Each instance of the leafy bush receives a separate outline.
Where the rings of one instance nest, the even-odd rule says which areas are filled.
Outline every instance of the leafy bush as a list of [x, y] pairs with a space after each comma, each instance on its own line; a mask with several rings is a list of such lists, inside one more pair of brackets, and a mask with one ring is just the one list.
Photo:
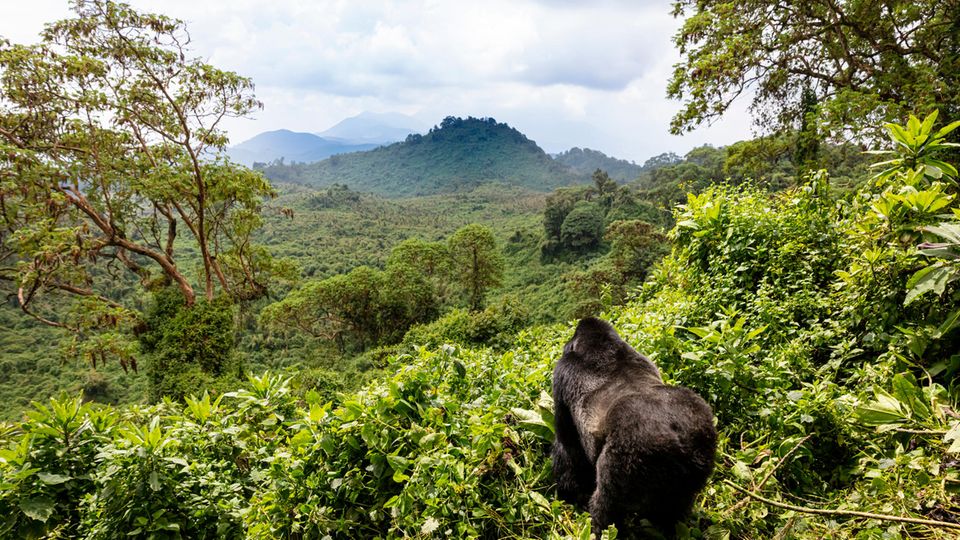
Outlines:
[[561, 226], [561, 242], [575, 250], [580, 250], [595, 247], [602, 238], [604, 226], [604, 216], [600, 207], [596, 204], [585, 201], [579, 201], [565, 218]]
[[483, 310], [474, 312], [462, 309], [454, 310], [432, 323], [412, 327], [404, 337], [403, 343], [407, 345], [421, 345], [434, 348], [444, 344], [457, 344], [465, 346], [485, 346], [501, 349], [510, 345], [516, 332], [527, 326], [529, 311], [515, 299], [505, 298]]
[[187, 307], [181, 294], [176, 289], [166, 289], [156, 293], [153, 307], [148, 313], [145, 331], [139, 341], [149, 356], [148, 370], [151, 386], [150, 390], [154, 401], [164, 397], [179, 399], [191, 394], [196, 395], [208, 389], [221, 391], [235, 386], [240, 379], [241, 362], [234, 352], [235, 340], [234, 310], [228, 300], [223, 298], [210, 302], [201, 299], [193, 307]]

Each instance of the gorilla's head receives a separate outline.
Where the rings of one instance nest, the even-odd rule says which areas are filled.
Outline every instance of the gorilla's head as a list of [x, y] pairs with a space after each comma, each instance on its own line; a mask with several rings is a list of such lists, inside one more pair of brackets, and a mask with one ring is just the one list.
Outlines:
[[593, 317], [586, 317], [579, 322], [573, 336], [563, 349], [565, 354], [593, 364], [603, 364], [615, 360], [624, 347], [633, 352], [632, 348], [624, 342], [611, 324], [603, 320]]

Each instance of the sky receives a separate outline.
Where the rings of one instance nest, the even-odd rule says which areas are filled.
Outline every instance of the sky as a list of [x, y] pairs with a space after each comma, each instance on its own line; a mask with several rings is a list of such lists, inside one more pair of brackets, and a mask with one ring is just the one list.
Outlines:
[[[426, 128], [448, 116], [492, 117], [518, 129], [549, 152], [554, 153], [576, 146], [596, 149], [616, 157], [643, 163], [647, 158], [670, 151], [682, 154], [701, 144], [725, 145], [751, 136], [752, 125], [744, 103], [738, 104], [720, 121], [679, 137], [668, 134], [669, 121], [681, 104], [666, 98], [666, 84], [679, 57], [671, 40], [681, 22], [672, 17], [670, 1], [626, 0], [408, 0], [127, 0], [140, 11], [159, 12], [185, 21], [192, 38], [192, 52], [215, 66], [251, 77], [264, 108], [249, 119], [237, 119], [225, 126], [234, 144], [265, 131], [279, 129], [319, 133], [345, 118], [364, 112], [397, 112], [413, 116]], [[0, 0], [0, 35], [18, 43], [35, 43], [44, 23], [70, 16], [67, 0]]]

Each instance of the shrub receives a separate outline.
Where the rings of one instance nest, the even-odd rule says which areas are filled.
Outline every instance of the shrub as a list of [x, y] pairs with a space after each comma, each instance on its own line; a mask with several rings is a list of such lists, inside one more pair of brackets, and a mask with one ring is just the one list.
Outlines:
[[513, 335], [528, 324], [529, 316], [528, 310], [514, 299], [507, 297], [481, 311], [472, 312], [462, 309], [455, 309], [434, 322], [412, 327], [404, 337], [403, 344], [436, 347], [446, 343], [458, 344], [466, 346], [487, 346], [500, 349], [511, 344]]

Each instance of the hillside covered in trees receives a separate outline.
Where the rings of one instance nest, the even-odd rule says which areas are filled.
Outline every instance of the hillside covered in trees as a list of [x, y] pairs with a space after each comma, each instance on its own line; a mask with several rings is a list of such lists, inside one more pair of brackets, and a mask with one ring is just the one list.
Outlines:
[[599, 151], [586, 148], [575, 147], [554, 156], [555, 160], [582, 175], [588, 175], [597, 170], [603, 170], [612, 178], [622, 184], [636, 179], [646, 168], [628, 161], [611, 157]]
[[411, 196], [450, 192], [473, 187], [485, 182], [498, 182], [538, 191], [550, 191], [556, 187], [589, 181], [589, 173], [580, 174], [556, 162], [532, 141], [514, 128], [490, 118], [481, 119], [448, 117], [424, 135], [412, 134], [404, 141], [369, 151], [338, 155], [319, 162], [307, 164], [268, 164], [261, 169], [270, 180], [299, 183], [315, 187], [344, 184], [352, 189], [390, 196]]
[[[104, 0], [74, 3], [75, 17], [49, 25], [37, 45], [0, 43], [0, 348], [0, 538], [517, 538], [839, 539], [956, 538], [960, 535], [960, 195], [956, 12], [949, 2], [894, 3], [886, 8], [851, 2], [776, 3], [675, 2], [674, 12], [685, 19], [674, 39], [682, 54], [666, 91], [683, 102], [672, 129], [685, 131], [717, 117], [744, 94], [765, 132], [754, 139], [650, 158], [628, 183], [594, 165], [611, 159], [584, 149], [553, 159], [518, 131], [491, 119], [449, 117], [428, 133], [387, 147], [307, 165], [274, 163], [257, 172], [230, 161], [221, 120], [246, 117], [260, 107], [251, 80], [194, 57], [184, 22]], [[719, 440], [712, 474], [688, 515], [667, 530], [633, 514], [606, 531], [595, 530], [586, 506], [561, 501], [549, 452], [558, 432], [551, 374], [581, 316], [599, 315], [658, 366], [665, 383], [690, 388], [711, 405]]]

